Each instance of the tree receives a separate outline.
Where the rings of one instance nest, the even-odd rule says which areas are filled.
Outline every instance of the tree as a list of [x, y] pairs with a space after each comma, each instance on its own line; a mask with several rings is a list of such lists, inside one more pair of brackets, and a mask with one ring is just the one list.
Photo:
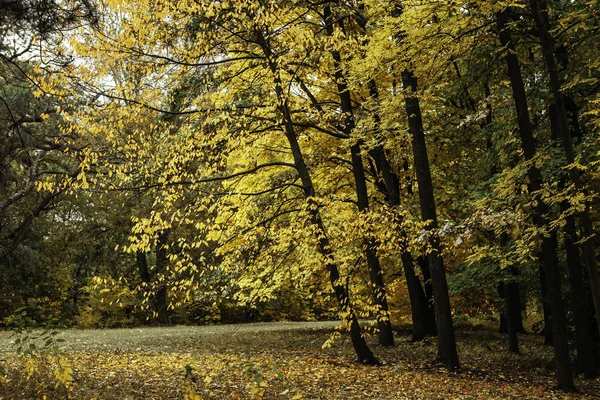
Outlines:
[[406, 113], [408, 117], [408, 130], [411, 135], [414, 164], [417, 180], [422, 220], [426, 223], [425, 228], [429, 237], [428, 242], [430, 247], [428, 258], [432, 282], [436, 320], [438, 331], [438, 358], [445, 363], [446, 367], [450, 370], [458, 368], [459, 364], [453, 325], [445, 270], [439, 240], [435, 232], [438, 227], [433, 188], [421, 113], [419, 101], [416, 96], [417, 88], [417, 79], [411, 71], [407, 70], [402, 72], [402, 85], [407, 93], [405, 101]]
[[[142, 154], [167, 165], [154, 185], [161, 195], [149, 216], [138, 220], [133, 232], [141, 235], [140, 239], [130, 247], [131, 251], [143, 250], [156, 232], [173, 227], [173, 223], [162, 218], [166, 215], [190, 225], [195, 223], [176, 207], [182, 197], [181, 187], [245, 178], [270, 167], [275, 171], [287, 170], [296, 172], [291, 181], [300, 180], [300, 184], [288, 184], [282, 188], [294, 191], [291, 212], [301, 212], [314, 236], [306, 239], [319, 253], [319, 261], [324, 264], [340, 307], [343, 319], [348, 321], [350, 333], [360, 362], [371, 364], [378, 362], [367, 346], [336, 263], [333, 247], [326, 232], [310, 171], [298, 139], [297, 125], [293, 116], [292, 104], [285, 93], [281, 75], [285, 73], [285, 60], [280, 57], [274, 30], [269, 26], [275, 17], [284, 14], [286, 9], [277, 10], [261, 25], [256, 25], [252, 17], [259, 9], [221, 6], [218, 11], [216, 26], [213, 20], [196, 20], [195, 14], [184, 8], [178, 11], [182, 18], [173, 19], [180, 28], [187, 25], [196, 35], [183, 57], [191, 59], [220, 56], [211, 53], [216, 49], [225, 57], [231, 57], [231, 62], [212, 61], [193, 64], [188, 61], [167, 58], [173, 72], [165, 76], [164, 83], [192, 72], [198, 74], [202, 83], [206, 82], [202, 77], [218, 68], [224, 81], [211, 82], [217, 86], [226, 84], [232, 97], [210, 98], [219, 92], [198, 93], [195, 100], [191, 95], [187, 101], [194, 106], [206, 100], [213, 104], [205, 110], [175, 112], [191, 116], [173, 139], [180, 143], [187, 134], [192, 151], [183, 155], [177, 145], [161, 148], [160, 154], [148, 154], [136, 143], [137, 155], [133, 156], [131, 145], [126, 144], [127, 157], [133, 161]], [[151, 109], [155, 111], [166, 111], [161, 90], [155, 82], [153, 94], [143, 77], [134, 86], [130, 86], [125, 75], [117, 84], [115, 92], [100, 89], [99, 93], [105, 97], [115, 99], [114, 106], [104, 107], [103, 113], [111, 109], [120, 121], [131, 120], [132, 110]], [[292, 152], [284, 161], [268, 161], [240, 172], [224, 172], [235, 170], [236, 166], [227, 167], [226, 157], [236, 151], [235, 141], [241, 139], [256, 142], [264, 132], [281, 135], [287, 143], [286, 152]], [[190, 291], [190, 282], [200, 277], [192, 259], [184, 255], [199, 245], [194, 241], [206, 236], [201, 235], [183, 247], [184, 253], [170, 257], [175, 269], [188, 268], [196, 273], [179, 282]], [[143, 21], [147, 18], [160, 25], [151, 9], [129, 9], [127, 4], [120, 9], [136, 22], [131, 26], [116, 24], [114, 33], [119, 36], [131, 29], [143, 29]], [[139, 48], [126, 41], [122, 48], [117, 40], [112, 54], [121, 57], [131, 49], [143, 59], [152, 61], [165, 60], [166, 56], [153, 54], [144, 48], [147, 43], [135, 43]], [[263, 101], [261, 105], [244, 106], [245, 101], [255, 101], [255, 94], [260, 90], [247, 85], [243, 79], [256, 72], [261, 75]], [[215, 158], [204, 161], [205, 169], [195, 162], [204, 157], [196, 143], [204, 135], [204, 140], [222, 148], [214, 152]], [[98, 132], [97, 121], [78, 115], [78, 131]], [[93, 57], [104, 57], [88, 47], [101, 38], [96, 37], [92, 41], [80, 44], [79, 53]], [[170, 28], [163, 30], [155, 24], [153, 32], [158, 42], [169, 42]], [[254, 235], [282, 214], [276, 214], [273, 218], [259, 223], [247, 231], [248, 236]], [[218, 37], [229, 29], [241, 32], [236, 41], [224, 42]], [[101, 79], [96, 75], [86, 77], [91, 87], [102, 88]], [[103, 58], [101, 62], [109, 68], [100, 71], [108, 72], [116, 60]], [[214, 3], [202, 4], [210, 15], [214, 15]], [[200, 30], [193, 25], [210, 23], [211, 30]], [[216, 226], [196, 225], [196, 229], [212, 231]], [[235, 102], [237, 98], [239, 103], [231, 108], [220, 106], [225, 102]], [[247, 122], [255, 126], [245, 131], [238, 129]], [[228, 238], [224, 238], [219, 251], [226, 251]], [[239, 119], [232, 124], [227, 120], [234, 114]], [[217, 172], [214, 177], [202, 177], [203, 173]], [[249, 70], [244, 66], [249, 60], [254, 64]], [[134, 136], [144, 135], [142, 131], [134, 129]], [[164, 68], [159, 62], [153, 74]], [[232, 255], [247, 256], [236, 249]], [[139, 64], [135, 67], [142, 71], [147, 66]], [[263, 195], [271, 195], [273, 190], [266, 190]], [[252, 55], [236, 57], [240, 52]], [[93, 67], [101, 69], [101, 64], [96, 62]], [[226, 260], [219, 268], [227, 269]], [[233, 193], [227, 197], [235, 199], [238, 195]], [[202, 200], [204, 209], [210, 206]], [[122, 108], [123, 103], [132, 108]], [[249, 161], [241, 158], [241, 164]], [[124, 165], [125, 171], [132, 165]], [[228, 213], [224, 208], [221, 215]], [[207, 135], [216, 134], [212, 139]]]
[[[562, 142], [567, 164], [571, 166], [576, 162], [572, 141], [572, 135], [569, 129], [565, 97], [561, 89], [561, 82], [555, 56], [554, 40], [550, 32], [549, 10], [546, 1], [531, 0], [529, 3], [537, 29], [537, 33], [541, 41], [542, 54], [549, 77], [549, 85], [552, 96], [556, 114], [556, 130]], [[600, 315], [600, 274], [597, 263], [595, 250], [592, 241], [588, 239], [593, 237], [594, 233], [588, 204], [579, 214], [584, 237], [589, 238], [583, 242], [583, 247], [592, 293], [596, 315]], [[576, 189], [580, 191], [584, 189], [579, 170], [574, 167], [568, 167], [570, 178]], [[596, 318], [599, 332], [600, 330], [600, 318]]]
[[[552, 313], [553, 342], [558, 373], [558, 383], [560, 387], [568, 391], [574, 389], [574, 385], [570, 366], [568, 346], [566, 334], [566, 317], [562, 300], [559, 269], [557, 255], [557, 240], [555, 230], [543, 234], [541, 241], [541, 262], [546, 280]], [[533, 160], [536, 155], [536, 145], [532, 134], [532, 130], [524, 87], [519, 64], [508, 26], [508, 18], [506, 12], [496, 13], [499, 35], [502, 45], [508, 49], [506, 60], [514, 98], [518, 119], [519, 128], [524, 156], [528, 161]], [[549, 210], [543, 200], [538, 200], [533, 217], [534, 222], [540, 229], [544, 229], [548, 222], [546, 218]], [[539, 193], [542, 186], [542, 176], [539, 170], [534, 166], [530, 166], [528, 172], [530, 193]]]
[[[371, 284], [373, 288], [374, 303], [377, 307], [377, 315], [379, 334], [379, 344], [383, 346], [394, 346], [394, 341], [383, 277], [383, 273], [377, 253], [375, 239], [365, 232], [363, 240]], [[347, 82], [342, 69], [340, 52], [332, 49], [331, 54], [334, 61], [334, 77], [340, 99], [340, 107], [345, 116], [342, 126], [342, 133], [352, 141], [352, 134], [355, 127], [351, 95]], [[360, 213], [367, 213], [369, 206], [369, 197], [361, 150], [361, 139], [350, 146], [352, 170], [354, 177], [358, 208]], [[339, 18], [334, 17], [330, 5], [324, 5], [323, 14], [327, 35], [331, 37], [334, 36], [334, 21]]]

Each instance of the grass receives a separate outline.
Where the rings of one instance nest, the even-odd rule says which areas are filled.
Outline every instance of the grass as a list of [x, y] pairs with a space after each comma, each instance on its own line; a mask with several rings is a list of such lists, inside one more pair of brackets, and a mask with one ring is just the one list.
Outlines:
[[0, 356], [7, 368], [6, 383], [0, 386], [0, 399], [66, 399], [173, 399], [194, 398], [194, 393], [203, 399], [422, 399], [513, 399], [600, 398], [600, 380], [577, 379], [579, 393], [568, 395], [555, 390], [551, 348], [542, 345], [543, 339], [536, 335], [520, 335], [521, 355], [507, 353], [506, 338], [490, 328], [460, 328], [456, 334], [463, 368], [457, 373], [448, 373], [432, 362], [436, 353], [435, 338], [418, 343], [411, 343], [405, 330], [400, 331], [395, 348], [372, 347], [384, 365], [380, 367], [365, 367], [354, 362], [352, 348], [348, 338], [343, 335], [331, 348], [321, 349], [337, 322], [319, 322], [301, 323], [279, 322], [271, 323], [193, 327], [185, 326], [103, 330], [68, 330], [61, 334], [66, 346], [64, 353], [73, 370], [73, 382], [68, 389], [54, 379], [52, 360], [41, 361], [30, 378], [11, 351], [10, 333], [0, 331]]

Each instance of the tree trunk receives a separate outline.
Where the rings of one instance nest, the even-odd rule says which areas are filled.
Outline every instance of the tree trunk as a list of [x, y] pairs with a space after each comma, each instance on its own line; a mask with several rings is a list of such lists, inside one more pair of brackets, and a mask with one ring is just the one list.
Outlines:
[[[422, 341], [427, 334], [435, 333], [435, 318], [432, 310], [428, 315], [429, 308], [423, 293], [423, 288], [414, 269], [414, 260], [408, 248], [408, 238], [404, 229], [400, 228], [399, 234], [400, 242], [400, 254], [407, 285], [411, 307], [411, 314], [413, 325], [412, 341]], [[400, 206], [400, 181], [387, 157], [383, 146], [378, 146], [368, 152], [375, 162], [376, 167], [375, 176], [377, 188], [384, 194], [387, 203], [394, 211]], [[364, 6], [363, 2], [358, 2], [359, 12], [356, 19], [359, 26], [366, 32], [366, 20], [364, 16]], [[375, 80], [370, 78], [367, 84], [370, 96], [375, 100], [379, 100], [379, 94]], [[381, 120], [376, 110], [373, 115], [376, 128], [378, 132]], [[412, 194], [412, 183], [409, 179], [407, 186], [408, 192]], [[402, 226], [402, 221], [397, 214], [395, 224]], [[433, 331], [431, 331], [431, 320], [433, 320]], [[405, 161], [405, 168], [408, 168], [408, 162]]]
[[[394, 346], [394, 341], [385, 288], [382, 269], [377, 254], [375, 242], [368, 232], [363, 232], [363, 245], [373, 292], [373, 300], [377, 310], [377, 322], [379, 333], [379, 345], [384, 346]], [[351, 100], [351, 95], [341, 68], [341, 58], [338, 51], [332, 49], [331, 54], [334, 61], [334, 75], [340, 100], [340, 105], [345, 118], [343, 128], [344, 133], [352, 140], [351, 136], [355, 125]], [[356, 142], [350, 148], [352, 168], [359, 212], [363, 214], [367, 213], [369, 206], [369, 201], [364, 168], [361, 152], [360, 142]], [[324, 8], [324, 17], [328, 36], [334, 36], [333, 16], [330, 8], [327, 4]]]
[[141, 251], [137, 251], [136, 254], [136, 258], [138, 269], [142, 283], [149, 284], [151, 281], [151, 279], [148, 267], [146, 255], [145, 253]]
[[[163, 324], [169, 324], [167, 301], [166, 295], [167, 295], [166, 287], [157, 282], [157, 286], [153, 289], [152, 279], [148, 265], [146, 255], [144, 252], [138, 251], [136, 254], [136, 261], [140, 277], [142, 283], [141, 285], [144, 297], [148, 300], [151, 309], [156, 316], [158, 323]], [[159, 256], [158, 243], [157, 245], [157, 266], [156, 271], [159, 271]]]
[[547, 268], [547, 281], [552, 314], [553, 342], [555, 361], [557, 368], [557, 379], [558, 387], [565, 391], [576, 391], [575, 387], [570, 363], [566, 323], [566, 317], [561, 292], [560, 274], [556, 252], [557, 243], [556, 232], [552, 231], [549, 238], [542, 239], [550, 243], [543, 247], [555, 250], [545, 256], [551, 259], [549, 265], [552, 268]]
[[408, 129], [411, 136], [414, 164], [417, 180], [422, 220], [427, 221], [428, 239], [431, 250], [428, 256], [433, 292], [435, 313], [438, 332], [438, 357], [445, 365], [447, 369], [453, 370], [459, 367], [459, 363], [456, 345], [445, 269], [442, 257], [439, 239], [436, 232], [437, 226], [437, 219], [435, 202], [433, 192], [433, 187], [426, 146], [419, 100], [416, 96], [417, 86], [417, 79], [410, 71], [406, 70], [402, 72], [402, 81], [405, 92], [405, 105], [408, 122]]
[[156, 247], [156, 270], [155, 277], [157, 277], [156, 282], [156, 290], [154, 294], [154, 309], [157, 314], [157, 319], [160, 324], [165, 325], [169, 325], [170, 323], [168, 309], [167, 290], [167, 286], [164, 274], [168, 263], [167, 254], [167, 247], [168, 231], [162, 231], [159, 235]]
[[539, 256], [540, 261], [539, 268], [540, 286], [542, 301], [543, 312], [544, 322], [544, 328], [543, 332], [544, 336], [544, 345], [552, 346], [554, 341], [553, 340], [552, 312], [549, 300], [546, 279], [546, 275], [543, 264], [542, 258], [542, 254], [540, 251]]
[[426, 329], [428, 334], [433, 336], [437, 335], [437, 327], [435, 317], [434, 303], [433, 292], [433, 288], [431, 279], [431, 275], [428, 258], [424, 256], [419, 256], [417, 262], [423, 275], [424, 287], [426, 304], [425, 302], [425, 311]]
[[330, 281], [340, 308], [340, 316], [348, 323], [351, 339], [359, 363], [371, 365], [379, 365], [378, 361], [368, 346], [364, 337], [356, 315], [351, 305], [348, 294], [340, 278], [339, 271], [333, 255], [333, 251], [319, 212], [319, 207], [314, 201], [315, 192], [311, 177], [298, 142], [289, 106], [283, 88], [277, 64], [261, 30], [256, 30], [257, 42], [261, 47], [267, 61], [269, 69], [273, 75], [275, 90], [278, 102], [277, 107], [282, 119], [283, 129], [294, 159], [294, 163], [302, 184], [304, 194], [307, 200], [307, 210], [310, 216], [310, 221], [316, 231], [317, 243], [317, 248], [325, 263], [325, 267], [328, 272]]
[[[557, 370], [558, 387], [566, 391], [570, 391], [575, 389], [570, 365], [567, 339], [566, 320], [561, 294], [560, 277], [556, 252], [557, 247], [556, 232], [552, 231], [542, 237], [541, 249], [542, 263], [545, 275], [552, 314], [552, 325], [554, 353]], [[505, 56], [515, 104], [522, 147], [525, 159], [529, 161], [535, 157], [536, 148], [528, 112], [527, 98], [515, 47], [508, 29], [508, 15], [505, 11], [496, 14], [498, 33], [502, 45], [507, 51]], [[545, 229], [547, 225], [546, 215], [548, 214], [548, 208], [539, 198], [534, 208], [533, 219], [534, 224], [541, 229]], [[532, 195], [537, 197], [542, 183], [542, 175], [537, 167], [531, 166], [528, 171], [529, 183], [529, 191]]]
[[523, 323], [523, 313], [525, 310], [525, 305], [521, 298], [521, 290], [518, 281], [515, 285], [515, 290], [511, 291], [514, 297], [513, 302], [516, 308], [516, 312], [514, 313], [515, 323], [517, 333], [526, 333]]
[[[512, 312], [507, 310], [501, 314], [499, 333], [507, 334], [509, 333], [508, 328], [507, 315], [511, 315], [514, 319], [513, 324], [517, 333], [526, 333], [523, 325], [522, 314], [522, 305], [519, 286], [518, 282], [515, 282], [515, 286], [507, 291], [506, 286], [509, 282], [499, 283], [499, 292], [500, 296], [505, 302], [510, 301]], [[515, 277], [518, 275], [516, 270], [512, 273]], [[505, 296], [511, 296], [512, 298], [507, 300]]]
[[[579, 249], [577, 244], [577, 237], [574, 216], [568, 216], [564, 230], [564, 244], [566, 252], [569, 277], [571, 288], [571, 309], [574, 315], [575, 323], [575, 338], [577, 353], [577, 364], [580, 371], [583, 372], [586, 378], [595, 378], [598, 374], [593, 352], [590, 351], [592, 344], [587, 322], [586, 297], [586, 292], [583, 277], [583, 268], [580, 261]], [[561, 207], [563, 211], [567, 209], [569, 204], [562, 203]]]
[[509, 341], [509, 351], [515, 353], [519, 353], [518, 338], [517, 334], [518, 332], [518, 322], [520, 319], [520, 302], [517, 302], [518, 298], [517, 292], [518, 290], [518, 283], [514, 281], [504, 283], [504, 295], [506, 315], [506, 322]]
[[414, 263], [411, 254], [406, 251], [401, 254], [404, 272], [411, 306], [411, 312], [413, 328], [412, 337], [412, 341], [422, 341], [427, 334], [427, 326], [424, 312], [426, 309], [426, 300], [419, 279], [414, 270]]
[[[575, 322], [575, 341], [577, 352], [577, 367], [580, 372], [583, 372], [586, 378], [594, 378], [598, 375], [594, 353], [590, 350], [593, 346], [593, 342], [588, 327], [588, 314], [586, 304], [587, 292], [583, 276], [583, 268], [581, 261], [579, 247], [577, 243], [577, 230], [574, 216], [569, 214], [566, 218], [566, 223], [563, 229], [564, 245], [571, 289], [571, 310], [573, 314]], [[549, 114], [551, 125], [552, 138], [556, 140], [560, 139], [556, 104], [552, 103], [549, 107]], [[570, 109], [575, 115], [574, 119], [569, 119], [569, 125], [574, 132], [582, 133], [576, 118], [577, 110]], [[569, 206], [568, 200], [561, 203], [561, 212], [564, 213], [568, 212]], [[560, 187], [564, 189], [566, 183], [563, 178], [560, 183]]]
[[[435, 329], [432, 333], [430, 327], [431, 325], [430, 320], [433, 320], [433, 326], [435, 327], [435, 318], [433, 312], [428, 313], [429, 309], [418, 275], [415, 273], [413, 257], [408, 249], [408, 238], [405, 232], [401, 227], [399, 233], [400, 239], [401, 259], [408, 290], [411, 307], [411, 314], [413, 326], [412, 341], [422, 341], [427, 334], [435, 334]], [[382, 146], [378, 146], [370, 151], [371, 156], [375, 162], [376, 168], [375, 175], [377, 180], [383, 179], [378, 186], [384, 195], [389, 206], [395, 211], [400, 205], [400, 188], [398, 176], [393, 171], [390, 163]], [[379, 96], [375, 81], [372, 78], [368, 83], [370, 95], [376, 100]], [[380, 118], [376, 112], [374, 117], [376, 126], [379, 126]], [[396, 220], [397, 225], [401, 226], [402, 220]]]
[[[522, 321], [521, 302], [518, 281], [499, 283], [498, 290], [500, 297], [504, 299], [505, 305], [505, 312], [501, 313], [499, 333], [506, 333], [509, 337], [509, 351], [518, 353], [518, 340], [517, 333], [525, 333]], [[493, 115], [491, 103], [486, 104], [486, 117], [485, 122], [481, 124], [482, 128], [492, 123], [493, 119]], [[505, 246], [509, 239], [508, 235], [505, 233], [498, 238], [501, 246]], [[498, 172], [498, 165], [493, 161], [490, 171], [490, 179]], [[488, 82], [484, 82], [484, 92], [487, 99], [491, 95]], [[487, 150], [491, 151], [493, 146], [491, 137], [487, 137]], [[518, 268], [511, 268], [510, 271], [515, 278], [518, 274]]]
[[[556, 126], [560, 136], [568, 166], [575, 162], [575, 153], [573, 147], [571, 134], [568, 123], [567, 108], [565, 104], [565, 97], [561, 91], [561, 84], [554, 52], [554, 40], [550, 33], [550, 25], [546, 0], [529, 0], [530, 7], [533, 13], [538, 35], [541, 41], [542, 52], [549, 78], [553, 102], [556, 107]], [[593, 239], [595, 235], [589, 210], [589, 204], [586, 203], [585, 209], [579, 213], [579, 217], [584, 236], [586, 239], [583, 243], [583, 247], [593, 299], [597, 325], [600, 332], [600, 274], [598, 268]], [[578, 168], [569, 168], [569, 176], [578, 191], [583, 192], [584, 188]]]

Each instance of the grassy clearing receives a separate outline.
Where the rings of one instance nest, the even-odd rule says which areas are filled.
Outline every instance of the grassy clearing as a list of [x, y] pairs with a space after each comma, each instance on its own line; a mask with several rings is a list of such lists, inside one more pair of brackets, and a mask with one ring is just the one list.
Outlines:
[[342, 337], [329, 349], [321, 349], [336, 322], [317, 322], [312, 323], [268, 323], [198, 327], [139, 328], [133, 329], [67, 331], [62, 334], [67, 343], [66, 355], [73, 368], [74, 382], [68, 390], [52, 379], [52, 366], [40, 367], [28, 381], [22, 367], [18, 367], [10, 350], [9, 333], [0, 332], [0, 357], [8, 367], [6, 384], [0, 387], [0, 399], [36, 399], [46, 395], [48, 399], [183, 399], [191, 389], [203, 399], [294, 399], [449, 399], [596, 398], [600, 393], [600, 380], [586, 381], [578, 378], [579, 394], [566, 395], [553, 390], [552, 349], [542, 346], [542, 338], [535, 335], [521, 335], [522, 355], [511, 355], [506, 352], [505, 338], [490, 329], [478, 328], [460, 329], [457, 336], [463, 365], [461, 372], [449, 374], [431, 362], [436, 352], [435, 340], [412, 344], [404, 331], [397, 338], [398, 346], [392, 349], [374, 348], [384, 365], [380, 367], [364, 367], [353, 362], [351, 345], [347, 337]]

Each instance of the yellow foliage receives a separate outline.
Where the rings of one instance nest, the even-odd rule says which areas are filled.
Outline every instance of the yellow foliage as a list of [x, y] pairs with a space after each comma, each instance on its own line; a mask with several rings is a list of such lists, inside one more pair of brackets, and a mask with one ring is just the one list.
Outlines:
[[57, 366], [54, 371], [54, 375], [57, 381], [56, 386], [57, 388], [61, 384], [68, 389], [72, 384], [74, 379], [73, 376], [73, 369], [69, 360], [65, 357], [60, 357], [57, 361]]

